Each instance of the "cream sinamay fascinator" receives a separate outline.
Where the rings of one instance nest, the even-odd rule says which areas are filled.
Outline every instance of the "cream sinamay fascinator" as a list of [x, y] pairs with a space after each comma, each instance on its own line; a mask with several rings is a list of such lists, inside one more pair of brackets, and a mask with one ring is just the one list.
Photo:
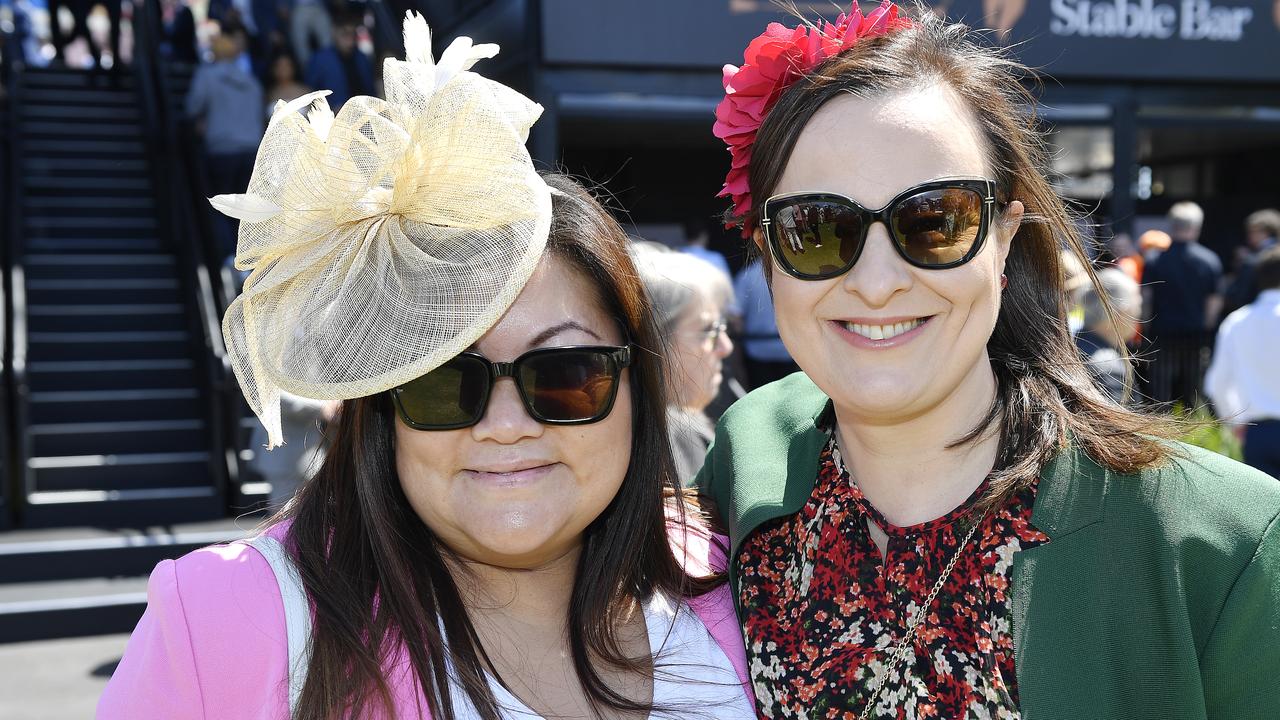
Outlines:
[[[247, 400], [268, 431], [270, 448], [282, 444], [280, 392], [321, 400], [350, 399], [386, 391], [428, 372], [476, 342], [510, 306], [532, 273], [544, 249], [551, 219], [551, 191], [536, 172], [523, 143], [543, 108], [512, 89], [467, 70], [479, 59], [493, 57], [499, 48], [458, 37], [436, 64], [432, 59], [429, 28], [422, 16], [409, 12], [404, 24], [407, 61], [384, 61], [385, 100], [364, 96], [351, 97], [334, 116], [320, 91], [277, 106], [261, 143], [247, 194], [212, 197], [213, 207], [241, 221], [235, 267], [252, 272], [223, 319], [223, 331], [234, 371]], [[305, 119], [297, 110], [312, 105]]]

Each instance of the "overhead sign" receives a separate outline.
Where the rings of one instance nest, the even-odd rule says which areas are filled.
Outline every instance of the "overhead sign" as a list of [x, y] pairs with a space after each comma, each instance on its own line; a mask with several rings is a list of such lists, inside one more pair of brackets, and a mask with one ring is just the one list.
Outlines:
[[[1057, 77], [1226, 81], [1280, 81], [1280, 0], [934, 0], [928, 3], [938, 14], [991, 30], [990, 41], [1009, 45], [1017, 57], [1029, 65]], [[769, 21], [796, 22], [769, 0], [649, 0], [639, 3], [617, 0], [545, 0], [541, 3], [544, 61], [549, 63], [708, 69], [741, 62], [743, 48]], [[831, 2], [801, 2], [795, 4], [808, 17], [834, 14]], [[862, 3], [866, 11], [879, 3]]]

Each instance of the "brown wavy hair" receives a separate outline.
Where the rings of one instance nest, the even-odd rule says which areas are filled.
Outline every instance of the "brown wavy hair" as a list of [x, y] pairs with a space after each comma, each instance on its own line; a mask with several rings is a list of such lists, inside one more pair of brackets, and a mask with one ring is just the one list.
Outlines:
[[858, 41], [854, 47], [828, 60], [784, 91], [763, 121], [754, 144], [748, 179], [755, 207], [744, 219], [749, 227], [759, 227], [758, 209], [776, 188], [800, 134], [814, 114], [830, 100], [843, 95], [872, 98], [933, 83], [944, 85], [960, 98], [980, 127], [988, 166], [996, 182], [998, 204], [1020, 200], [1027, 211], [1012, 241], [1005, 269], [1008, 279], [996, 325], [987, 346], [998, 387], [996, 398], [983, 419], [949, 446], [968, 444], [996, 428], [1000, 434], [1000, 462], [982, 506], [994, 507], [1037, 477], [1043, 465], [1071, 440], [1107, 469], [1126, 474], [1165, 463], [1172, 449], [1162, 440], [1179, 435], [1178, 425], [1166, 418], [1121, 407], [1099, 390], [1078, 352], [1067, 328], [1068, 294], [1064, 287], [1061, 249], [1067, 249], [1080, 259], [1096, 288], [1098, 283], [1076, 223], [1076, 216], [1047, 181], [1048, 156], [1044, 135], [1035, 117], [1034, 74], [1000, 49], [984, 43], [964, 24], [949, 23], [917, 4], [912, 13], [913, 27]]
[[[305, 720], [366, 717], [379, 702], [392, 713], [392, 695], [385, 677], [388, 660], [403, 651], [434, 719], [449, 720], [455, 716], [446, 664], [446, 646], [455, 678], [485, 720], [499, 720], [499, 709], [485, 674], [498, 675], [479, 640], [450, 569], [452, 553], [417, 516], [402, 491], [395, 467], [395, 417], [386, 393], [344, 402], [330, 430], [330, 448], [322, 465], [275, 520], [291, 520], [288, 543], [315, 611], [308, 672], [296, 717]], [[633, 435], [628, 470], [617, 496], [586, 530], [568, 612], [569, 643], [580, 684], [594, 707], [650, 713], [652, 705], [634, 702], [609, 688], [595, 668], [600, 662], [635, 672], [651, 672], [650, 663], [625, 656], [615, 634], [614, 619], [654, 592], [684, 598], [711, 590], [717, 580], [689, 577], [670, 549], [667, 512], [683, 523], [687, 515], [668, 442], [659, 340], [645, 294], [629, 256], [625, 234], [605, 209], [577, 183], [564, 176], [546, 175], [546, 182], [557, 190], [547, 252], [573, 266], [593, 283], [607, 312], [624, 327], [636, 351], [630, 368]]]

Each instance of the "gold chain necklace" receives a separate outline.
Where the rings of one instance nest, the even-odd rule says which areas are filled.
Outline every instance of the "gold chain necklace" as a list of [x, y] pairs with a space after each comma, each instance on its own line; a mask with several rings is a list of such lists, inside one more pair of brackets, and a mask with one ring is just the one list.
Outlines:
[[935, 583], [926, 599], [908, 623], [903, 637], [893, 649], [889, 656], [889, 663], [876, 682], [871, 695], [863, 711], [859, 716], [859, 720], [866, 720], [870, 715], [889, 677], [905, 659], [919, 626], [952, 572], [956, 563], [977, 530], [984, 523], [987, 513], [984, 511], [971, 528], [950, 559], [943, 572]]

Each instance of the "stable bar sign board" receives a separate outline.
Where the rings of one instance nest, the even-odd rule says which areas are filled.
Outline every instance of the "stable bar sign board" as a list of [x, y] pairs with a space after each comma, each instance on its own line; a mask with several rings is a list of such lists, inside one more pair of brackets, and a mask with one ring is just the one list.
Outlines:
[[1145, 79], [1228, 81], [1280, 81], [1280, 0], [989, 0], [955, 1], [947, 14], [996, 29], [995, 41], [1011, 44], [1022, 61], [1058, 77], [1092, 77], [1102, 79]]
[[[1280, 82], [1280, 0], [931, 0], [935, 12], [979, 27], [992, 28], [991, 42], [1009, 45], [1020, 60], [1053, 76], [1064, 78], [1199, 80], [1221, 82]], [[740, 64], [743, 47], [771, 21], [796, 24], [770, 0], [649, 0], [639, 3], [616, 0], [544, 0], [541, 4], [544, 61], [551, 64], [719, 69], [725, 63]], [[794, 3], [808, 17], [835, 15], [835, 5], [828, 1]], [[865, 12], [878, 3], [862, 3]]]

